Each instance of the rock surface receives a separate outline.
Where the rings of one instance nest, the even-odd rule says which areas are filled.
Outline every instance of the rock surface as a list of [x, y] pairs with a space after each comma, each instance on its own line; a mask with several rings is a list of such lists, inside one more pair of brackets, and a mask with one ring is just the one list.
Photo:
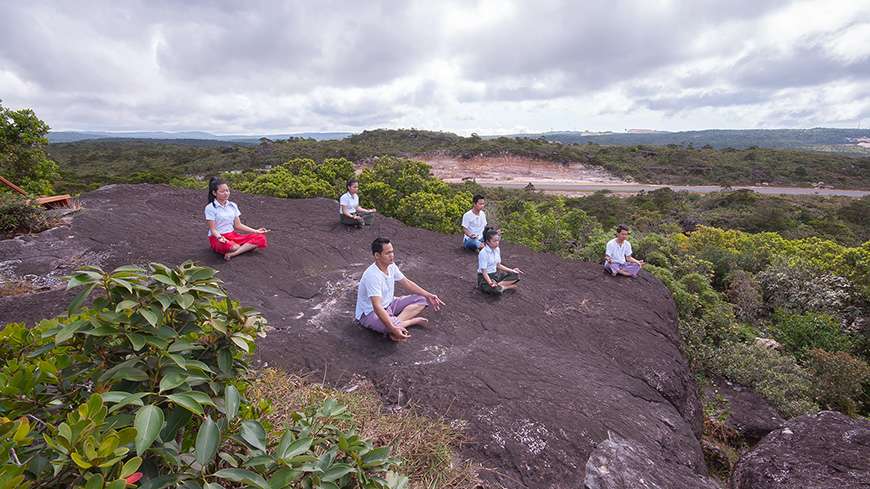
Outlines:
[[746, 387], [728, 382], [722, 379], [713, 381], [712, 385], [704, 390], [704, 397], [706, 402], [716, 402], [720, 397], [726, 405], [722, 408], [727, 412], [727, 417], [724, 421], [725, 426], [733, 430], [739, 436], [741, 441], [754, 445], [770, 432], [781, 427], [785, 421], [769, 404], [765, 399]]
[[[605, 276], [598, 265], [570, 262], [506, 243], [501, 251], [506, 264], [522, 267], [527, 273], [518, 292], [499, 298], [485, 297], [474, 289], [476, 256], [460, 249], [460, 238], [412, 228], [378, 215], [375, 226], [353, 231], [337, 224], [337, 202], [326, 199], [292, 200], [233, 194], [246, 225], [271, 227], [270, 247], [226, 262], [208, 248], [203, 212], [205, 193], [154, 185], [108, 186], [81, 197], [83, 208], [69, 225], [34, 236], [0, 242], [0, 271], [8, 276], [29, 274], [56, 279], [78, 266], [91, 263], [107, 268], [158, 261], [173, 265], [189, 259], [217, 268], [233, 297], [261, 311], [275, 329], [259, 343], [258, 362], [295, 371], [314, 371], [333, 384], [358, 373], [372, 379], [387, 404], [399, 407], [411, 403], [431, 414], [464, 421], [472, 441], [464, 454], [482, 463], [488, 487], [548, 488], [607, 487], [664, 487], [679, 473], [682, 488], [710, 488], [698, 439], [702, 418], [696, 388], [679, 346], [675, 308], [666, 287], [646, 273], [633, 280]], [[394, 241], [398, 265], [411, 279], [439, 295], [448, 305], [439, 312], [427, 311], [430, 326], [412, 329], [411, 341], [396, 345], [352, 322], [357, 280], [372, 260], [369, 245], [378, 234]], [[0, 322], [36, 320], [62, 313], [73, 294], [58, 287], [34, 295], [0, 298]], [[643, 475], [647, 485], [609, 483], [600, 466]], [[619, 445], [601, 444], [618, 438]]]
[[736, 467], [731, 480], [731, 489], [870, 489], [870, 421], [850, 418], [840, 413], [828, 411], [823, 411], [815, 415], [802, 416], [788, 421], [784, 427], [767, 435], [756, 447], [742, 456]]

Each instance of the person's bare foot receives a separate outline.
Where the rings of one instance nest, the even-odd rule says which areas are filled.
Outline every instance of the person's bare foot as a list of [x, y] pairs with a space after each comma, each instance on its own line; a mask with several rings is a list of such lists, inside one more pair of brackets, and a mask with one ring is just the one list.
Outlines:
[[426, 326], [430, 321], [426, 318], [420, 317], [416, 317], [408, 320], [403, 321], [403, 325], [407, 327], [416, 325], [421, 326]]
[[225, 255], [224, 253], [224, 258], [226, 261], [230, 261], [232, 257], [232, 254], [230, 253], [226, 253]]
[[389, 337], [392, 341], [397, 342], [403, 342], [407, 341], [410, 336], [404, 336], [398, 335], [394, 333], [390, 333]]

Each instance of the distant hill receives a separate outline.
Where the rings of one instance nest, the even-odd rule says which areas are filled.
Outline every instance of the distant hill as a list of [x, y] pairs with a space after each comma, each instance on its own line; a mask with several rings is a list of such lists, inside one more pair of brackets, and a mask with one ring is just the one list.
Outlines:
[[302, 138], [318, 140], [334, 140], [343, 139], [353, 134], [346, 132], [314, 132], [258, 135], [217, 135], [206, 132], [198, 131], [173, 132], [157, 131], [113, 132], [86, 131], [49, 131], [48, 136], [49, 143], [62, 143], [100, 139], [151, 139], [165, 141], [184, 140], [193, 141], [197, 140], [206, 141], [221, 141], [225, 142], [255, 144], [263, 137], [273, 140], [284, 140], [290, 138]]
[[737, 130], [712, 130], [673, 132], [638, 132], [616, 133], [596, 133], [568, 131], [527, 134], [519, 134], [507, 136], [534, 139], [543, 138], [549, 141], [567, 144], [575, 143], [579, 144], [592, 143], [606, 145], [654, 145], [661, 146], [671, 144], [700, 147], [707, 145], [717, 148], [748, 148], [754, 146], [762, 148], [805, 148], [821, 146], [855, 145], [857, 139], [870, 137], [870, 129], [853, 129], [813, 128], [807, 129]]

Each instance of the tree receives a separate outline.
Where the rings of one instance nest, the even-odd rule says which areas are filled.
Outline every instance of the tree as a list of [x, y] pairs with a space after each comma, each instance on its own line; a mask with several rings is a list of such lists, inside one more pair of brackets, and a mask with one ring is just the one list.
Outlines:
[[[52, 181], [59, 177], [58, 165], [47, 156], [44, 146], [48, 143], [46, 135], [50, 127], [37, 117], [31, 109], [11, 110], [0, 105], [0, 175], [9, 179], [29, 192], [36, 194], [52, 194]], [[5, 187], [0, 186], [0, 192]]]

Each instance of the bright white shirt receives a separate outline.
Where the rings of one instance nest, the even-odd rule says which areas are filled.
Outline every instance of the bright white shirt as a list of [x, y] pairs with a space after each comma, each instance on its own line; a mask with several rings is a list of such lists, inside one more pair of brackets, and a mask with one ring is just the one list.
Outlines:
[[342, 214], [341, 206], [345, 206], [348, 212], [348, 213], [352, 215], [356, 213], [356, 210], [359, 205], [359, 194], [353, 194], [353, 195], [347, 192], [340, 197], [340, 201], [339, 214]]
[[[234, 222], [236, 217], [240, 216], [240, 212], [236, 204], [228, 200], [223, 206], [216, 200], [215, 200], [206, 206], [204, 212], [206, 220], [210, 220], [215, 222], [217, 232], [221, 234], [234, 231]], [[211, 236], [211, 229], [209, 229], [208, 235]]]
[[[468, 229], [473, 234], [477, 235], [477, 239], [483, 239], [483, 232], [487, 223], [485, 212], [481, 210], [479, 214], [475, 215], [473, 211], [469, 210], [463, 215], [462, 222], [462, 227]], [[465, 235], [463, 235], [463, 240], [464, 242]]]
[[478, 273], [482, 273], [486, 270], [486, 273], [493, 273], [497, 271], [497, 265], [501, 262], [500, 255], [500, 248], [496, 248], [494, 249], [488, 245], [485, 245], [478, 255]]
[[606, 255], [609, 256], [614, 263], [622, 264], [626, 263], [626, 257], [631, 256], [632, 254], [632, 248], [630, 243], [627, 239], [621, 246], [617, 243], [617, 239], [613, 238], [607, 243], [606, 250]]
[[373, 306], [370, 298], [376, 296], [381, 297], [381, 306], [386, 308], [394, 299], [395, 282], [403, 280], [405, 277], [394, 263], [388, 266], [387, 274], [385, 274], [378, 268], [376, 263], [373, 263], [365, 270], [359, 283], [355, 313], [355, 318], [359, 319], [365, 314], [369, 314], [373, 312]]

